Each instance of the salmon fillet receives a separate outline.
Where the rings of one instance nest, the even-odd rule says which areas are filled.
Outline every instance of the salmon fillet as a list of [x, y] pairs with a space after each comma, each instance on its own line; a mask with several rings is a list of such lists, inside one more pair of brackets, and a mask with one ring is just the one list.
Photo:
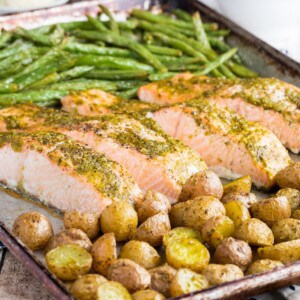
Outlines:
[[300, 153], [300, 89], [277, 79], [271, 78], [239, 79], [235, 80], [205, 77], [193, 75], [189, 73], [183, 73], [169, 80], [151, 83], [141, 87], [138, 92], [139, 99], [146, 102], [161, 104], [171, 104], [202, 97], [216, 103], [220, 106], [229, 108], [250, 121], [257, 122], [271, 130], [280, 140], [285, 147], [295, 153]]
[[[110, 107], [111, 110], [120, 112], [125, 111], [136, 111], [156, 121], [165, 132], [172, 137], [180, 140], [198, 152], [202, 156], [208, 167], [217, 173], [221, 177], [229, 179], [235, 179], [243, 175], [251, 175], [254, 184], [259, 188], [270, 189], [275, 183], [274, 178], [278, 171], [288, 165], [291, 161], [287, 151], [273, 133], [257, 123], [250, 122], [225, 108], [220, 108], [210, 101], [202, 99], [200, 100], [195, 100], [164, 106], [155, 105], [132, 101], [128, 102], [121, 100], [119, 104]], [[98, 105], [93, 105], [93, 114], [101, 113], [102, 111], [99, 98], [96, 100], [91, 96], [88, 102], [87, 93], [85, 93], [86, 100], [83, 106], [81, 102], [81, 111], [88, 115], [88, 110], [89, 102], [94, 104], [97, 100]], [[71, 95], [67, 101], [71, 102]]]
[[182, 143], [173, 139], [167, 135], [152, 121], [147, 118], [138, 117], [138, 119], [124, 114], [112, 115], [104, 115], [101, 117], [93, 117], [89, 118], [85, 117], [75, 116], [57, 110], [30, 105], [20, 105], [0, 110], [0, 130], [4, 131], [11, 130], [48, 130], [61, 132], [76, 140], [81, 141], [125, 167], [135, 180], [141, 189], [146, 190], [151, 189], [168, 196], [171, 202], [176, 202], [181, 191], [182, 186], [188, 178], [194, 174], [207, 168], [199, 154]]
[[97, 153], [84, 145], [71, 139], [61, 133], [37, 131], [29, 133], [21, 132], [12, 132], [0, 133], [0, 181], [7, 187], [33, 199], [37, 199], [44, 204], [62, 211], [78, 209], [92, 211], [99, 213], [113, 201], [129, 201], [133, 203], [140, 198], [141, 192], [134, 180], [122, 166], [110, 160], [104, 155]]

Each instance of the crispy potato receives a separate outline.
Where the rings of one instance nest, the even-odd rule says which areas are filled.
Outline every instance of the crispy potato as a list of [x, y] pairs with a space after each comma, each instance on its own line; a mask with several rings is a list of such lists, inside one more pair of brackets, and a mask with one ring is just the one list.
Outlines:
[[235, 235], [236, 238], [248, 242], [250, 245], [255, 246], [266, 246], [273, 245], [274, 243], [274, 237], [272, 232], [270, 228], [263, 222], [257, 219], [253, 218], [247, 220], [240, 225], [237, 229]]
[[45, 253], [46, 253], [57, 247], [61, 245], [68, 244], [75, 244], [80, 246], [84, 248], [88, 251], [90, 250], [92, 244], [90, 240], [86, 234], [82, 230], [74, 228], [70, 228], [72, 229], [67, 229], [60, 232], [52, 237], [47, 245], [45, 249]]
[[243, 271], [237, 266], [232, 264], [227, 264], [223, 265], [217, 264], [209, 264], [204, 270], [202, 273], [208, 281], [210, 285], [216, 285], [235, 280], [242, 278], [244, 275]]
[[210, 218], [214, 216], [225, 216], [225, 209], [222, 203], [217, 199], [211, 196], [202, 196], [191, 200], [190, 200], [173, 205], [170, 212], [170, 217], [171, 223], [173, 227], [188, 227], [192, 228], [201, 232], [203, 226], [206, 221]]
[[295, 162], [278, 172], [275, 178], [276, 181], [278, 185], [282, 188], [291, 188], [295, 189], [300, 190], [300, 162]]
[[257, 202], [258, 201], [255, 194], [253, 193], [239, 194], [241, 193], [229, 193], [221, 199], [221, 201], [224, 205], [225, 204], [232, 201], [238, 201], [244, 204], [248, 208], [250, 208], [252, 204]]
[[148, 218], [153, 216], [159, 213], [163, 213], [167, 214], [171, 208], [171, 204], [168, 198], [162, 194], [155, 192], [151, 190], [148, 190], [145, 195], [143, 199], [135, 204], [135, 208], [137, 212], [138, 216], [139, 223], [142, 223], [148, 219]]
[[164, 235], [163, 240], [163, 244], [165, 247], [171, 242], [178, 239], [187, 238], [194, 238], [201, 242], [204, 242], [204, 240], [200, 233], [197, 231], [191, 228], [185, 227], [178, 227], [171, 230], [171, 231]]
[[300, 191], [295, 189], [289, 188], [283, 188], [285, 189], [280, 189], [276, 194], [276, 196], [285, 196], [288, 200], [290, 204], [292, 212], [299, 208], [300, 208]]
[[95, 241], [91, 248], [91, 254], [93, 258], [93, 268], [96, 272], [105, 276], [107, 275], [108, 269], [110, 266], [117, 258], [116, 240], [114, 234], [112, 233], [106, 233]]
[[108, 271], [107, 278], [110, 280], [120, 282], [123, 286], [127, 288], [130, 293], [133, 293], [139, 290], [148, 288], [151, 282], [151, 277], [148, 271], [136, 263], [128, 259], [119, 259], [114, 262], [110, 266]]
[[64, 225], [66, 229], [76, 228], [81, 230], [86, 233], [89, 238], [92, 239], [96, 237], [99, 233], [100, 229], [99, 221], [99, 217], [97, 213], [83, 211], [73, 210], [74, 211], [69, 211], [65, 212], [64, 217]]
[[42, 214], [38, 212], [26, 212], [18, 216], [13, 225], [13, 233], [30, 249], [34, 251], [42, 249], [46, 246], [53, 235], [53, 230], [50, 222], [47, 217]]
[[121, 201], [119, 202], [114, 202], [104, 209], [101, 215], [100, 219], [101, 229], [103, 233], [108, 233], [113, 232], [117, 241], [124, 241], [129, 239], [132, 234], [136, 229], [138, 224], [138, 217], [136, 212], [130, 203], [125, 201]]
[[246, 205], [239, 201], [231, 201], [224, 204], [224, 206], [226, 211], [226, 215], [233, 221], [236, 227], [240, 226], [243, 222], [251, 218], [251, 216], [249, 211]]
[[283, 265], [280, 261], [276, 261], [268, 259], [260, 259], [262, 260], [257, 260], [251, 264], [247, 270], [246, 275], [249, 275], [262, 273], [270, 271], [274, 269], [275, 268], [283, 266]]
[[236, 193], [243, 194], [250, 193], [252, 185], [251, 175], [247, 175], [239, 178], [224, 185], [223, 188], [224, 189], [223, 196], [224, 196], [230, 193]]
[[180, 269], [174, 277], [170, 285], [170, 293], [172, 297], [175, 297], [188, 293], [201, 290], [206, 288], [210, 285], [209, 284], [207, 280], [203, 275], [199, 274], [196, 273], [188, 269]]
[[70, 291], [76, 299], [81, 300], [92, 300], [97, 299], [97, 291], [99, 286], [104, 283], [108, 281], [107, 280], [106, 278], [100, 275], [96, 274], [87, 274], [80, 278], [75, 281], [71, 287]]
[[75, 280], [84, 275], [88, 273], [91, 268], [92, 264], [92, 257], [90, 253], [84, 248], [78, 245], [74, 244], [65, 244], [57, 247], [50, 251], [46, 255], [46, 263], [49, 270], [56, 275], [59, 279], [64, 280]]
[[214, 262], [221, 264], [232, 264], [237, 265], [244, 272], [252, 260], [252, 251], [250, 247], [246, 242], [241, 240], [237, 240], [231, 237], [224, 239], [217, 247], [213, 257]]
[[300, 220], [300, 209], [298, 209], [296, 210], [292, 213], [292, 218]]
[[295, 261], [300, 260], [300, 239], [299, 239], [291, 241], [285, 242], [284, 242], [277, 244], [273, 246], [262, 247], [258, 249], [258, 256], [261, 258], [281, 261], [283, 263], [287, 263]]
[[179, 197], [179, 201], [186, 201], [201, 196], [212, 196], [219, 199], [223, 196], [223, 186], [218, 176], [213, 172], [208, 170], [204, 170], [193, 175], [189, 178], [183, 186], [181, 193]]
[[142, 241], [133, 240], [128, 242], [122, 247], [122, 248], [119, 255], [119, 258], [126, 258], [131, 260], [135, 262], [146, 269], [151, 269], [160, 265], [161, 263], [161, 258], [156, 249], [147, 243]]
[[182, 268], [189, 268], [195, 272], [199, 272], [205, 268], [208, 264], [210, 259], [210, 254], [206, 247], [200, 242], [196, 239], [192, 238], [185, 238], [181, 239], [178, 239], [171, 242], [167, 245], [166, 250], [166, 257], [167, 263], [177, 269]]
[[288, 199], [284, 196], [278, 196], [280, 197], [275, 197], [267, 199], [265, 199], [251, 205], [250, 211], [253, 217], [259, 219], [264, 222], [269, 226], [270, 226], [276, 221], [282, 219], [290, 218], [291, 214], [291, 208]]
[[170, 291], [169, 293], [170, 287], [171, 282], [178, 271], [174, 269], [174, 268], [166, 264], [150, 270], [149, 272], [151, 276], [151, 281], [150, 288], [162, 294], [167, 297], [170, 297]]
[[134, 240], [138, 240], [143, 241], [149, 243], [152, 247], [160, 246], [162, 243], [163, 236], [171, 230], [170, 220], [168, 215], [163, 213], [159, 213], [149, 218], [143, 223], [137, 229], [132, 236], [133, 241]]
[[300, 239], [300, 220], [289, 218], [285, 219], [279, 220], [273, 224], [272, 228], [271, 228], [275, 239], [275, 243], [278, 243], [291, 240]]
[[97, 293], [97, 300], [131, 300], [132, 298], [130, 294], [124, 286], [118, 282], [111, 281], [107, 281], [109, 282], [104, 283], [98, 288]]
[[225, 238], [232, 236], [234, 234], [235, 228], [234, 222], [228, 217], [226, 216], [217, 216], [211, 218], [206, 221], [202, 229], [202, 235], [206, 243], [215, 248], [216, 248], [221, 241]]
[[138, 291], [133, 294], [132, 295], [132, 299], [135, 300], [164, 300], [165, 298], [164, 296], [156, 291], [148, 289], [149, 290], [142, 290]]

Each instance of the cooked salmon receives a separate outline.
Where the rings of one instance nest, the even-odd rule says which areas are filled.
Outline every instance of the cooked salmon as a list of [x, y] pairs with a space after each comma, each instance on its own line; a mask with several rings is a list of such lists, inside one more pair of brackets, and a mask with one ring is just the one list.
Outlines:
[[83, 142], [93, 148], [98, 152], [103, 153], [113, 160], [124, 166], [136, 181], [140, 188], [144, 190], [150, 189], [161, 193], [169, 197], [172, 202], [176, 202], [179, 196], [182, 186], [189, 177], [198, 172], [207, 168], [203, 160], [199, 154], [182, 143], [173, 139], [167, 135], [150, 119], [141, 117], [137, 118], [123, 114], [114, 115], [112, 114], [89, 118], [77, 116], [73, 116], [55, 109], [43, 108], [32, 105], [20, 105], [0, 110], [0, 130], [4, 131], [9, 130], [37, 130], [35, 129], [57, 131], [63, 133], [76, 140]]
[[220, 106], [229, 108], [250, 121], [258, 122], [273, 132], [280, 140], [285, 147], [295, 153], [300, 153], [300, 89], [277, 79], [271, 78], [239, 79], [235, 80], [205, 77], [193, 75], [189, 73], [183, 73], [169, 80], [151, 83], [141, 87], [138, 92], [139, 97], [142, 101], [160, 104], [171, 104], [201, 97], [215, 102]]
[[44, 204], [62, 211], [78, 209], [94, 211], [100, 214], [103, 209], [113, 201], [127, 201], [136, 202], [141, 196], [141, 192], [134, 180], [122, 166], [110, 160], [104, 155], [98, 153], [80, 143], [75, 141], [60, 133], [38, 131], [29, 133], [21, 132], [12, 132], [0, 133], [0, 181], [9, 188], [33, 199], [37, 199]]

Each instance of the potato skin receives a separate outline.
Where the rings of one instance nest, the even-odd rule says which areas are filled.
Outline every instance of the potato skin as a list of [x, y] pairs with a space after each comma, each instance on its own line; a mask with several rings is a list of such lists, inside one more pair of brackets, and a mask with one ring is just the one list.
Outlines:
[[136, 229], [138, 224], [138, 217], [136, 212], [130, 203], [125, 201], [121, 201], [119, 202], [115, 202], [106, 207], [103, 211], [100, 217], [100, 221], [101, 229], [103, 233], [108, 233], [113, 232], [117, 241], [125, 241], [129, 239], [132, 234]]
[[249, 209], [253, 203], [255, 203], [258, 201], [255, 194], [253, 193], [239, 194], [241, 193], [229, 193], [222, 198], [221, 201], [224, 205], [229, 202], [234, 201], [238, 201], [244, 204]]
[[121, 283], [113, 281], [107, 281], [107, 282], [100, 285], [97, 291], [97, 300], [109, 300], [113, 299], [124, 300], [132, 300], [132, 298], [130, 294], [127, 290]]
[[289, 219], [285, 219], [279, 220], [273, 224], [272, 228], [271, 228], [274, 235], [275, 241], [277, 243], [298, 239], [300, 239], [300, 220], [298, 220], [291, 218], [287, 218]]
[[299, 208], [300, 208], [300, 191], [295, 189], [289, 188], [283, 188], [285, 189], [280, 189], [276, 194], [276, 196], [285, 196], [288, 200], [290, 204], [292, 212]]
[[243, 194], [250, 193], [252, 185], [251, 175], [247, 175], [239, 178], [224, 185], [223, 188], [224, 189], [223, 196], [224, 196], [231, 193], [236, 193]]
[[246, 275], [249, 275], [262, 273], [270, 271], [274, 269], [275, 268], [283, 266], [283, 263], [279, 262], [281, 261], [276, 261], [268, 259], [260, 259], [262, 260], [257, 260], [251, 264], [247, 270]]
[[142, 290], [138, 291], [133, 294], [132, 295], [132, 299], [135, 300], [163, 300], [166, 298], [163, 295], [153, 290], [147, 289], [149, 290]]
[[292, 218], [299, 220], [300, 220], [300, 209], [295, 210], [292, 214]]
[[213, 172], [208, 170], [204, 170], [193, 175], [189, 178], [183, 186], [181, 193], [179, 197], [179, 201], [186, 201], [201, 196], [212, 196], [218, 199], [221, 199], [223, 192], [223, 186], [218, 176]]
[[118, 259], [109, 266], [107, 277], [110, 280], [119, 282], [131, 293], [144, 289], [148, 288], [151, 282], [151, 277], [148, 271], [134, 262], [128, 259]]
[[27, 247], [33, 251], [42, 249], [46, 246], [53, 235], [53, 231], [52, 226], [50, 222], [47, 217], [42, 214], [38, 212], [26, 212], [18, 216], [14, 223], [13, 228], [13, 232]]
[[222, 264], [232, 264], [236, 265], [243, 271], [245, 271], [252, 260], [252, 251], [249, 245], [245, 241], [234, 239], [236, 238], [228, 237], [223, 240], [218, 246], [214, 254], [213, 259], [215, 263]]
[[126, 258], [131, 260], [135, 262], [144, 268], [148, 270], [156, 267], [160, 265], [161, 263], [161, 258], [155, 248], [154, 248], [150, 245], [148, 243], [141, 241], [133, 240], [128, 242], [122, 247], [122, 248], [119, 255], [119, 258]]
[[291, 188], [295, 189], [300, 190], [300, 162], [296, 162], [291, 164], [277, 173], [275, 179], [280, 188]]

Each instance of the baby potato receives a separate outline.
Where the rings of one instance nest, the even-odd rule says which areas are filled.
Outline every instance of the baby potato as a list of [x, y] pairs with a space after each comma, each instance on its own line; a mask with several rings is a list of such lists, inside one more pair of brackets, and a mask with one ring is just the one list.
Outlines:
[[247, 270], [246, 275], [249, 275], [262, 273], [270, 271], [278, 267], [284, 266], [283, 265], [280, 261], [276, 261], [268, 259], [260, 259], [262, 260], [257, 260], [251, 264]]
[[130, 203], [125, 201], [121, 201], [119, 202], [115, 202], [106, 207], [103, 211], [100, 217], [100, 221], [101, 229], [103, 233], [108, 233], [113, 232], [117, 241], [125, 241], [129, 239], [132, 234], [136, 229], [138, 224], [138, 217], [136, 212]]
[[231, 237], [227, 237], [218, 246], [215, 251], [213, 259], [215, 263], [222, 264], [233, 264], [239, 267], [244, 272], [252, 260], [252, 251], [250, 247], [246, 242], [241, 240], [237, 240]]
[[141, 241], [133, 240], [128, 242], [122, 247], [122, 248], [119, 255], [119, 258], [126, 258], [131, 260], [135, 262], [141, 266], [146, 269], [151, 269], [160, 265], [161, 263], [161, 258], [155, 248], [154, 248], [150, 245], [148, 243]]
[[276, 196], [285, 196], [288, 200], [290, 204], [292, 212], [299, 208], [300, 208], [300, 191], [295, 189], [289, 188], [283, 188], [285, 189], [280, 189], [276, 194]]
[[81, 230], [86, 233], [89, 238], [92, 239], [96, 237], [99, 233], [100, 229], [99, 220], [99, 215], [93, 212], [74, 210], [73, 211], [69, 211], [65, 212], [64, 217], [64, 225], [66, 229], [76, 228]]
[[224, 283], [242, 278], [244, 275], [243, 271], [237, 266], [232, 264], [227, 264], [223, 265], [217, 264], [209, 264], [204, 270], [202, 273], [208, 281], [210, 285], [218, 285]]
[[90, 253], [84, 248], [78, 245], [74, 244], [65, 244], [57, 247], [53, 249], [46, 254], [46, 263], [49, 271], [56, 275], [59, 279], [67, 281], [70, 280], [75, 280], [84, 275], [88, 273], [91, 268], [92, 264], [92, 257]]
[[163, 213], [159, 213], [149, 218], [143, 223], [137, 229], [132, 236], [132, 239], [135, 240], [143, 241], [149, 243], [151, 246], [156, 247], [161, 245], [162, 243], [163, 236], [171, 230], [170, 220], [168, 215]]
[[223, 188], [224, 189], [223, 196], [224, 196], [231, 193], [236, 193], [243, 194], [250, 193], [252, 185], [251, 175], [247, 175], [239, 178], [224, 185]]
[[178, 227], [173, 229], [163, 236], [163, 244], [165, 247], [171, 242], [178, 239], [187, 238], [194, 238], [201, 242], [205, 241], [198, 231], [195, 230], [187, 227]]
[[186, 201], [201, 196], [212, 196], [218, 199], [222, 198], [223, 192], [223, 186], [218, 176], [213, 172], [208, 170], [204, 170], [193, 175], [189, 178], [183, 186], [181, 193], [179, 197], [179, 201]]
[[207, 280], [203, 275], [199, 274], [196, 273], [188, 269], [180, 269], [174, 277], [170, 285], [170, 291], [171, 297], [175, 297], [179, 296], [183, 294], [189, 293], [207, 288], [209, 284]]
[[95, 241], [91, 248], [91, 254], [93, 258], [93, 268], [96, 272], [105, 276], [107, 275], [108, 269], [110, 266], [117, 258], [116, 240], [114, 234], [112, 233], [106, 233]]
[[228, 217], [226, 216], [217, 216], [211, 218], [206, 221], [202, 229], [202, 235], [206, 243], [215, 248], [216, 248], [221, 241], [225, 238], [232, 236], [234, 234], [235, 228], [234, 222]]
[[132, 295], [132, 299], [135, 300], [163, 300], [166, 298], [163, 295], [153, 290], [147, 289], [149, 290], [142, 290], [138, 291], [133, 294]]
[[170, 212], [170, 220], [173, 227], [188, 227], [192, 228], [201, 232], [203, 226], [206, 221], [210, 218], [214, 216], [225, 216], [225, 209], [222, 203], [217, 199], [211, 196], [202, 196], [197, 198], [173, 205]]
[[61, 245], [68, 244], [75, 244], [80, 246], [84, 248], [88, 251], [90, 250], [92, 244], [90, 240], [86, 234], [82, 230], [74, 228], [70, 228], [72, 229], [68, 229], [61, 231], [57, 234], [52, 237], [47, 245], [45, 249], [45, 253], [46, 253], [55, 248]]
[[168, 198], [162, 194], [155, 192], [151, 190], [148, 190], [145, 195], [144, 198], [140, 201], [136, 202], [135, 207], [136, 211], [137, 211], [139, 223], [143, 223], [147, 219], [159, 213], [163, 213], [167, 214], [171, 208], [171, 204]]
[[224, 204], [224, 206], [226, 211], [226, 215], [233, 221], [236, 227], [240, 226], [243, 222], [251, 218], [251, 216], [249, 211], [246, 205], [239, 201], [231, 201]]
[[235, 233], [235, 237], [238, 239], [243, 240], [249, 243], [250, 245], [255, 246], [269, 246], [274, 244], [274, 237], [272, 232], [270, 228], [263, 222], [258, 219], [254, 218], [250, 218], [252, 219], [247, 220], [240, 225], [237, 229]]
[[293, 262], [299, 260], [300, 260], [300, 239], [299, 239], [291, 241], [285, 242], [284, 242], [277, 244], [273, 246], [262, 247], [258, 249], [258, 254], [259, 258], [266, 259], [268, 259], [280, 261], [285, 264], [286, 263]]
[[136, 263], [128, 259], [118, 259], [110, 265], [107, 276], [109, 280], [120, 282], [125, 288], [131, 293], [137, 292], [136, 291], [148, 288], [151, 282], [151, 277], [148, 271]]
[[300, 162], [295, 162], [278, 172], [275, 178], [276, 181], [280, 188], [291, 188], [295, 189], [300, 190]]
[[42, 214], [38, 212], [26, 212], [18, 216], [13, 225], [13, 232], [27, 247], [33, 251], [43, 249], [48, 243], [50, 239], [53, 235], [53, 231], [52, 226], [50, 222], [47, 217]]
[[300, 220], [293, 219], [291, 218], [287, 218], [289, 219], [285, 219], [279, 220], [273, 224], [272, 228], [271, 228], [275, 239], [275, 243], [278, 243], [291, 240], [300, 239]]
[[229, 202], [233, 201], [237, 201], [242, 203], [249, 209], [253, 203], [255, 203], [258, 201], [255, 194], [253, 193], [239, 194], [241, 193], [229, 193], [221, 199], [221, 201], [224, 205]]
[[75, 281], [71, 287], [70, 291], [75, 298], [79, 300], [92, 300], [97, 299], [97, 291], [99, 286], [104, 283], [108, 281], [107, 280], [106, 278], [100, 275], [96, 274], [87, 274], [80, 278]]
[[110, 281], [107, 282], [100, 285], [97, 291], [97, 300], [132, 300], [132, 298], [130, 294], [124, 286], [118, 282]]
[[299, 220], [300, 220], [300, 209], [295, 210], [292, 214], [292, 218]]
[[282, 219], [290, 218], [291, 214], [291, 208], [288, 199], [284, 196], [278, 196], [280, 197], [275, 197], [267, 199], [265, 199], [251, 205], [250, 211], [253, 217], [259, 219], [264, 222], [269, 226], [270, 226], [276, 221]]
[[184, 238], [182, 239], [178, 239], [171, 242], [167, 244], [166, 251], [166, 257], [167, 263], [177, 269], [182, 268], [188, 268], [196, 272], [200, 272], [208, 265], [210, 258], [209, 252], [205, 246], [200, 242], [196, 239], [192, 238]]

